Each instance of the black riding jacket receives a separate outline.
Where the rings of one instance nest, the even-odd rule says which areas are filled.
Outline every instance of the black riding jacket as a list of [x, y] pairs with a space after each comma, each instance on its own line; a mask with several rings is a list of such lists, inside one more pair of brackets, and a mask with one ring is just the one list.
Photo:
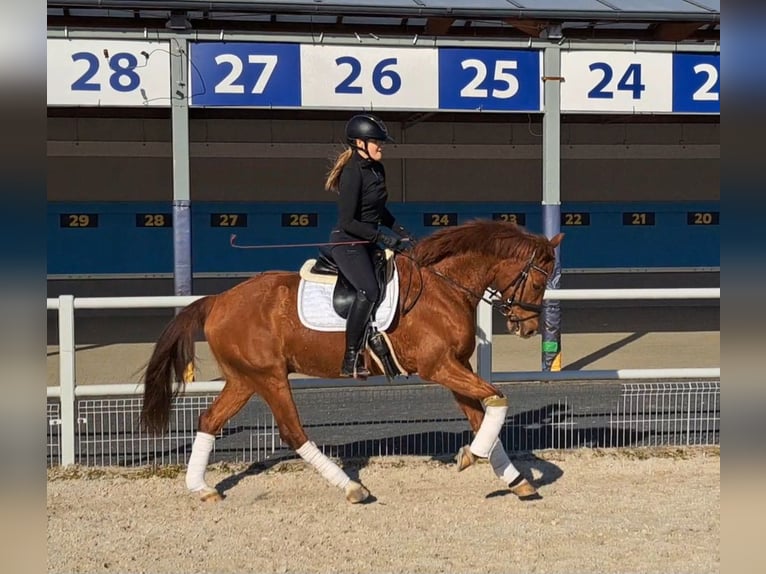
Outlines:
[[394, 225], [395, 219], [386, 206], [388, 195], [386, 187], [384, 166], [379, 162], [364, 158], [355, 151], [341, 172], [339, 184], [338, 219], [336, 229], [353, 239], [362, 239], [374, 241], [378, 233], [379, 224], [390, 228]]

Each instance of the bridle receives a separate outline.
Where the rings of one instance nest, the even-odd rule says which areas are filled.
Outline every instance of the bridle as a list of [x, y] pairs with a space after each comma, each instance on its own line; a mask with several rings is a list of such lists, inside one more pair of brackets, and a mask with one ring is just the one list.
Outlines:
[[[516, 323], [520, 323], [538, 317], [542, 311], [542, 305], [529, 303], [515, 300], [522, 290], [532, 270], [542, 273], [547, 281], [549, 273], [534, 263], [538, 249], [535, 249], [524, 267], [505, 288], [500, 290], [494, 289], [487, 289], [493, 293], [488, 299], [484, 294], [478, 294], [439, 271], [425, 266], [428, 271], [475, 298], [479, 301], [484, 301], [500, 311], [507, 320]], [[412, 309], [422, 293], [423, 283], [421, 278], [419, 291], [412, 304], [403, 310], [404, 315]], [[522, 318], [514, 314], [514, 307], [533, 312], [533, 315]], [[403, 251], [399, 253], [412, 261], [420, 274], [423, 268], [413, 257]], [[513, 286], [512, 294], [506, 299], [502, 299], [501, 294], [505, 292]], [[409, 284], [407, 290], [409, 293]]]
[[[538, 250], [534, 250], [530, 258], [520, 273], [502, 290], [493, 290], [495, 296], [500, 295], [513, 286], [512, 294], [506, 299], [497, 298], [492, 300], [493, 307], [498, 308], [507, 320], [515, 323], [519, 323], [539, 316], [542, 311], [542, 305], [527, 303], [523, 301], [516, 301], [517, 294], [521, 291], [529, 276], [530, 271], [534, 270], [542, 274], [546, 280], [546, 284], [549, 273], [534, 263], [537, 251]], [[533, 315], [522, 318], [514, 314], [515, 307], [535, 313]]]

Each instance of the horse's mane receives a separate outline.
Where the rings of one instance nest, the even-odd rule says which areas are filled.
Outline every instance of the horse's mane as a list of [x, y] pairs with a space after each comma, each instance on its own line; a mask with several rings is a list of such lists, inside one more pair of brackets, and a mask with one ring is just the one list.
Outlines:
[[479, 255], [490, 255], [505, 258], [523, 258], [531, 256], [534, 250], [542, 247], [548, 250], [551, 246], [544, 236], [531, 233], [513, 223], [500, 221], [482, 220], [473, 220], [455, 227], [442, 229], [418, 242], [413, 251], [414, 258], [422, 265], [432, 265], [450, 256], [459, 254], [472, 253]]

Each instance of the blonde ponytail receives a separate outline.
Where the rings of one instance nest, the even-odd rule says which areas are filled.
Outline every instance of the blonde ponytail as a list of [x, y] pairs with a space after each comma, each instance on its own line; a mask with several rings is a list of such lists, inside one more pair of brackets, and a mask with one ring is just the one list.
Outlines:
[[349, 161], [354, 153], [351, 148], [347, 148], [338, 155], [333, 165], [327, 175], [325, 183], [325, 190], [339, 193], [339, 184], [340, 174], [343, 168]]

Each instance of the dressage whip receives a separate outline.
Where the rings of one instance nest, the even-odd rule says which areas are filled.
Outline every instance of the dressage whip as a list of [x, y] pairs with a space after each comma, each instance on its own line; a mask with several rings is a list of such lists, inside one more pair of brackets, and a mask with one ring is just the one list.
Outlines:
[[236, 244], [236, 234], [230, 234], [230, 246], [239, 249], [257, 249], [280, 248], [295, 248], [308, 247], [331, 246], [345, 245], [366, 244], [372, 242], [365, 240], [359, 240], [340, 242], [307, 243], [299, 244], [280, 244], [258, 245], [240, 245]]
[[[296, 244], [280, 244], [258, 245], [240, 245], [236, 244], [237, 234], [230, 234], [230, 245], [232, 248], [245, 249], [294, 248], [309, 247], [334, 246], [343, 245], [368, 244], [373, 242], [365, 240], [359, 240], [340, 242], [320, 242]], [[483, 300], [495, 306], [493, 302], [484, 298], [482, 295], [478, 295], [460, 285], [450, 278], [435, 270], [425, 267], [431, 272], [480, 300]], [[420, 274], [422, 267], [418, 264], [417, 260], [410, 255], [400, 250], [399, 253], [411, 260]], [[412, 304], [409, 308], [404, 310], [404, 315], [412, 308], [419, 298], [422, 291], [423, 283], [421, 278], [419, 292]], [[405, 301], [409, 292], [409, 284], [406, 292]], [[412, 279], [412, 275], [410, 275], [410, 282]]]
[[[282, 244], [260, 245], [240, 245], [236, 244], [236, 234], [230, 234], [230, 247], [240, 249], [257, 249], [280, 248], [318, 247], [325, 246], [352, 245], [373, 243], [370, 241], [363, 240], [340, 242], [304, 243], [302, 244]], [[422, 291], [422, 278], [419, 292], [409, 309], [405, 308], [402, 314], [406, 314], [412, 308], [419, 298]], [[400, 251], [404, 255], [414, 262], [416, 260], [409, 255]], [[408, 284], [405, 301], [409, 293], [409, 286]], [[420, 268], [416, 265], [416, 266], [420, 274]], [[412, 275], [410, 275], [410, 283], [412, 279]]]

